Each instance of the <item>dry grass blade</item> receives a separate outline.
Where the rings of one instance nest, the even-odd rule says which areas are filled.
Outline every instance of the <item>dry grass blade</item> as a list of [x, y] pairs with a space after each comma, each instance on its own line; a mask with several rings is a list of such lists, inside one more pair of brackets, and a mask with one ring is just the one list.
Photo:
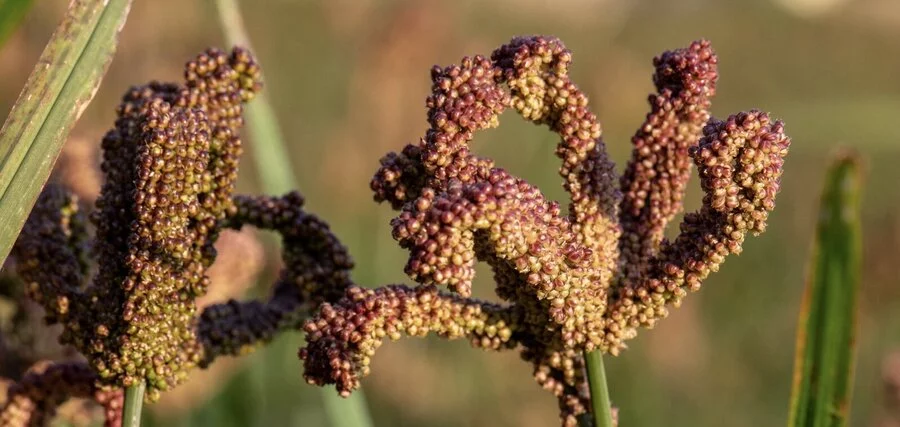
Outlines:
[[70, 3], [68, 12], [48, 43], [0, 132], [0, 219], [0, 264], [5, 260], [59, 153], [71, 128], [95, 94], [112, 58], [118, 39], [118, 34], [124, 24], [131, 4], [130, 0], [75, 0]]
[[861, 182], [858, 161], [853, 155], [840, 155], [828, 171], [822, 197], [812, 262], [799, 321], [790, 416], [788, 425], [792, 427], [806, 427], [845, 426], [848, 420], [855, 355], [855, 337], [858, 289], [860, 282], [861, 248], [860, 199]]

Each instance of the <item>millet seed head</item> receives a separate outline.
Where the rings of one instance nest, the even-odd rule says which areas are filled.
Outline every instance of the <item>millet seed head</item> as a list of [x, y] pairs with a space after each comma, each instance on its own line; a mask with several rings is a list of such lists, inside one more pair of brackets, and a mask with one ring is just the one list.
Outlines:
[[[556, 38], [536, 36], [515, 38], [488, 57], [464, 57], [459, 65], [432, 68], [432, 92], [426, 101], [429, 128], [419, 142], [384, 157], [371, 183], [377, 202], [387, 201], [399, 214], [391, 222], [393, 236], [410, 254], [405, 270], [420, 288], [390, 287], [367, 290], [352, 288], [338, 305], [326, 304], [318, 315], [306, 322], [307, 345], [301, 352], [307, 381], [316, 384], [337, 384], [340, 394], [348, 394], [368, 372], [369, 361], [384, 336], [399, 337], [397, 323], [409, 336], [432, 330], [448, 338], [458, 337], [434, 325], [436, 314], [415, 309], [416, 316], [396, 314], [397, 298], [423, 288], [439, 300], [452, 300], [465, 306], [482, 304], [482, 313], [501, 313], [510, 338], [499, 346], [473, 340], [475, 347], [520, 348], [524, 359], [534, 364], [536, 381], [559, 398], [563, 425], [576, 425], [578, 416], [588, 411], [589, 396], [584, 379], [582, 352], [596, 349], [617, 355], [640, 326], [651, 327], [723, 262], [726, 255], [739, 252], [746, 234], [762, 232], [774, 202], [789, 141], [782, 124], [755, 110], [735, 115], [722, 122], [711, 118], [709, 108], [718, 77], [717, 59], [707, 41], [696, 41], [686, 48], [667, 52], [654, 59], [656, 93], [649, 96], [650, 112], [632, 139], [632, 157], [620, 178], [607, 155], [598, 120], [589, 109], [587, 97], [568, 77], [573, 54]], [[559, 136], [556, 154], [562, 162], [559, 172], [570, 198], [566, 213], [532, 185], [470, 152], [469, 144], [477, 131], [498, 126], [500, 114], [510, 106], [526, 119], [549, 128]], [[663, 238], [667, 223], [679, 213], [693, 162], [698, 167], [705, 196], [701, 210], [686, 215], [679, 236], [671, 242]], [[479, 260], [491, 266], [503, 307], [470, 299], [475, 264]], [[447, 286], [449, 293], [437, 292], [434, 286]]]

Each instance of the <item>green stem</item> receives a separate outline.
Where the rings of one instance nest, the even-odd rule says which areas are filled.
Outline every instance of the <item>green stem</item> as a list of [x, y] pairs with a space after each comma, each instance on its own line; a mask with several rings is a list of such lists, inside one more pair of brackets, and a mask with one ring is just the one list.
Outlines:
[[587, 368], [588, 378], [590, 389], [593, 418], [595, 427], [613, 427], [610, 399], [601, 351], [584, 352]]
[[141, 422], [141, 415], [145, 386], [145, 382], [141, 381], [136, 385], [126, 388], [123, 409], [123, 418], [122, 427], [139, 427]]
[[[265, 192], [272, 194], [281, 194], [296, 188], [295, 175], [289, 160], [290, 156], [281, 134], [274, 110], [266, 98], [266, 94], [262, 91], [246, 108], [247, 124], [252, 143], [248, 144], [253, 153], [257, 166], [262, 187]], [[359, 389], [349, 398], [343, 399], [331, 388], [322, 388], [324, 408], [330, 427], [371, 427], [372, 423], [363, 393]], [[237, 0], [214, 0], [228, 43], [242, 46], [252, 51], [250, 40], [245, 29]]]

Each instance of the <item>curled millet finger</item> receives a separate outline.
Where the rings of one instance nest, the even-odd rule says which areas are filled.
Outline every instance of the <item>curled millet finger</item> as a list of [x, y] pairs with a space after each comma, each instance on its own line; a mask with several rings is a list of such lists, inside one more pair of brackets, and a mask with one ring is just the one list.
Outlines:
[[409, 287], [394, 285], [373, 290], [356, 287], [349, 288], [344, 298], [335, 305], [324, 304], [319, 315], [305, 323], [307, 345], [299, 354], [304, 363], [304, 377], [309, 383], [317, 385], [335, 384], [339, 393], [345, 396], [358, 387], [360, 378], [368, 374], [371, 358], [386, 338], [397, 340], [403, 335], [423, 337], [431, 333], [450, 339], [467, 338], [474, 347], [489, 349], [511, 348], [515, 345], [513, 337], [518, 321], [518, 313], [510, 308], [475, 300], [439, 293], [435, 287]]
[[621, 275], [631, 280], [640, 276], [648, 266], [646, 262], [658, 252], [667, 224], [682, 208], [682, 201], [692, 166], [689, 149], [697, 144], [703, 128], [709, 119], [710, 98], [714, 95], [717, 78], [717, 60], [707, 41], [697, 41], [686, 48], [668, 52], [654, 59], [656, 70], [654, 77], [657, 93], [649, 97], [651, 111], [632, 139], [634, 150], [621, 181], [624, 196], [620, 216], [623, 232], [619, 243], [624, 270]]
[[106, 390], [96, 387], [96, 375], [90, 367], [80, 362], [59, 362], [38, 365], [24, 375], [20, 381], [11, 385], [7, 391], [6, 400], [0, 407], [0, 425], [11, 427], [37, 427], [47, 425], [53, 418], [59, 405], [73, 397], [90, 398], [104, 406], [105, 421], [104, 425], [108, 427], [116, 427], [121, 425], [121, 406], [123, 395], [121, 390]]
[[740, 253], [747, 234], [759, 234], [765, 230], [769, 212], [774, 208], [775, 196], [779, 189], [784, 160], [791, 141], [784, 133], [783, 122], [771, 120], [768, 114], [752, 110], [731, 116], [726, 121], [713, 121], [704, 128], [704, 135], [697, 146], [692, 147], [690, 153], [700, 173], [702, 187], [705, 193], [701, 210], [685, 215], [680, 234], [673, 242], [663, 242], [658, 256], [649, 260], [650, 266], [646, 274], [621, 290], [610, 314], [617, 320], [618, 331], [638, 326], [653, 326], [657, 320], [666, 316], [670, 304], [677, 306], [688, 291], [695, 291], [710, 273], [716, 271], [727, 255]]

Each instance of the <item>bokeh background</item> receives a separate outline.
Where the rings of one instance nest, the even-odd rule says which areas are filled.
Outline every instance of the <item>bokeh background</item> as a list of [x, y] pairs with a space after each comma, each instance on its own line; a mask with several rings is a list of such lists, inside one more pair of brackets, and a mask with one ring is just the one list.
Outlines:
[[[866, 165], [864, 275], [859, 324], [859, 354], [851, 426], [900, 426], [900, 154], [900, 4], [895, 0], [659, 1], [603, 0], [386, 1], [366, 0], [244, 0], [241, 7], [296, 170], [299, 189], [307, 196], [309, 209], [328, 220], [356, 258], [355, 280], [369, 286], [410, 281], [402, 273], [405, 255], [389, 236], [390, 209], [372, 202], [368, 184], [381, 156], [419, 138], [426, 127], [424, 101], [429, 89], [429, 68], [456, 62], [464, 55], [487, 54], [516, 34], [558, 35], [574, 53], [573, 78], [590, 96], [613, 157], [623, 166], [630, 150], [629, 138], [646, 113], [653, 56], [701, 37], [711, 40], [720, 57], [720, 77], [712, 113], [718, 117], [756, 107], [784, 120], [793, 139], [780, 197], [767, 234], [747, 241], [743, 254], [733, 257], [657, 329], [641, 332], [622, 356], [606, 359], [611, 391], [623, 426], [781, 426], [787, 417], [796, 323], [824, 168], [836, 147], [850, 147], [863, 155]], [[496, 354], [470, 349], [466, 342], [409, 339], [384, 346], [374, 359], [373, 374], [362, 382], [376, 426], [545, 426], [558, 424], [555, 399], [533, 383], [529, 366], [512, 353]], [[253, 356], [228, 362], [212, 374], [200, 376], [167, 399], [148, 407], [147, 424], [158, 426], [327, 426], [320, 390], [304, 384], [295, 351], [303, 343], [300, 334], [288, 334]], [[135, 2], [115, 60], [98, 94], [78, 124], [63, 159], [71, 171], [88, 170], [97, 163], [99, 138], [114, 120], [114, 108], [126, 87], [152, 79], [179, 80], [183, 63], [208, 46], [225, 46], [212, 1], [156, 0]], [[563, 201], [552, 134], [509, 114], [503, 117], [501, 128], [479, 134], [474, 149], [541, 186], [549, 196]], [[41, 0], [0, 53], [0, 111], [8, 111], [66, 5], [65, 0]], [[240, 191], [257, 192], [258, 182], [249, 151], [241, 170]], [[277, 265], [275, 248], [269, 247], [259, 293]], [[475, 291], [481, 297], [494, 298], [486, 268]], [[700, 204], [696, 178], [690, 187], [687, 210]], [[70, 183], [96, 189], [88, 173]]]

